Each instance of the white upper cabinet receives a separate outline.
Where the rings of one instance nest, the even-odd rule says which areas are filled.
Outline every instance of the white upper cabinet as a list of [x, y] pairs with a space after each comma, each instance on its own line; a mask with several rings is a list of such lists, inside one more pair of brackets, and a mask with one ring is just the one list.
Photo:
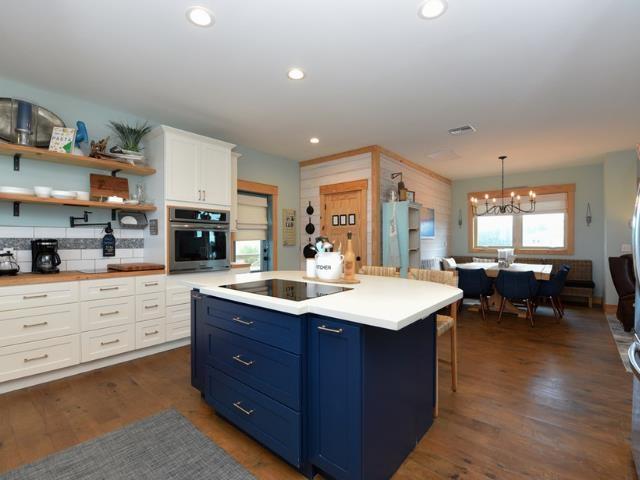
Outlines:
[[215, 207], [226, 207], [230, 209], [232, 205], [232, 158], [231, 151], [235, 145], [166, 126], [160, 126], [150, 133], [147, 139], [151, 162], [159, 171], [164, 173], [164, 199], [168, 201]]
[[166, 139], [166, 199], [190, 202], [200, 201], [201, 196], [199, 182], [199, 176], [198, 143], [191, 139], [173, 135], [168, 135]]

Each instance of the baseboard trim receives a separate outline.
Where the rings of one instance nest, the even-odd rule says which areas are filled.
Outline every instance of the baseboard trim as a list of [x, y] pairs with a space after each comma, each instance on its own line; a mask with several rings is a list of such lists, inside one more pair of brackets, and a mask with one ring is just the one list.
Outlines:
[[618, 305], [616, 304], [603, 304], [603, 311], [608, 314], [611, 314], [616, 313]]
[[118, 364], [188, 345], [191, 343], [191, 339], [189, 337], [182, 339], [173, 341], [139, 350], [124, 353], [111, 357], [109, 357], [53, 371], [13, 380], [0, 384], [0, 394], [2, 394], [21, 389], [88, 372], [93, 370]]

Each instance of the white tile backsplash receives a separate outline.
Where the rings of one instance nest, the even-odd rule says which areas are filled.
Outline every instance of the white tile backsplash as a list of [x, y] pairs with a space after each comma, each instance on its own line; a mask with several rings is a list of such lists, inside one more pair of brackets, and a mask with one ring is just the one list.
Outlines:
[[54, 238], [52, 239], [60, 238], [64, 238], [66, 235], [66, 228], [62, 227], [34, 227], [34, 238]]
[[93, 270], [95, 267], [95, 260], [70, 260], [66, 262], [66, 270], [70, 271], [73, 270]]
[[119, 264], [121, 260], [116, 257], [110, 257], [103, 259], [99, 260], [95, 260], [95, 269], [98, 270], [106, 269], [108, 264]]
[[32, 254], [31, 250], [17, 250], [15, 251], [16, 259], [19, 263], [22, 262], [31, 262], [32, 260]]
[[34, 238], [34, 227], [28, 227], [6, 226], [0, 226], [0, 237], [5, 238]]
[[103, 255], [102, 249], [82, 249], [81, 252], [81, 259], [86, 260], [93, 260], [100, 259], [104, 256]]
[[133, 257], [133, 249], [121, 248], [117, 249], [116, 250], [116, 256], [119, 258], [129, 258]]
[[86, 228], [83, 227], [79, 228], [66, 228], [66, 238], [97, 238], [96, 231], [100, 229], [90, 228]]
[[138, 258], [143, 258], [144, 256], [144, 249], [142, 248], [135, 248], [137, 249], [132, 249], [133, 253], [133, 257]]
[[28, 262], [18, 262], [18, 264], [20, 268], [20, 272], [22, 273], [26, 273], [31, 272], [32, 264], [32, 262], [30, 261]]
[[78, 260], [82, 259], [82, 250], [80, 249], [62, 249], [57, 251], [63, 261], [66, 260]]
[[140, 238], [138, 239], [144, 238], [144, 231], [139, 229], [121, 229], [120, 232], [120, 238], [125, 238], [129, 239]]

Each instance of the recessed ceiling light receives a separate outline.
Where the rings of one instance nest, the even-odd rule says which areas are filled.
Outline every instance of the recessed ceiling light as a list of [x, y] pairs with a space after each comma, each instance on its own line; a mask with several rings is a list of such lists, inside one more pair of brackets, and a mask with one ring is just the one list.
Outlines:
[[318, 144], [320, 141], [317, 137], [313, 137], [309, 139], [310, 143], [314, 144]]
[[186, 14], [188, 20], [193, 24], [200, 27], [208, 27], [214, 25], [214, 16], [212, 12], [208, 9], [204, 7], [198, 6], [188, 8]]
[[424, 0], [419, 6], [418, 12], [418, 16], [423, 19], [434, 19], [439, 17], [445, 13], [448, 7], [447, 0]]
[[289, 79], [294, 80], [300, 80], [304, 79], [305, 75], [305, 73], [299, 68], [293, 68], [289, 70], [287, 75]]

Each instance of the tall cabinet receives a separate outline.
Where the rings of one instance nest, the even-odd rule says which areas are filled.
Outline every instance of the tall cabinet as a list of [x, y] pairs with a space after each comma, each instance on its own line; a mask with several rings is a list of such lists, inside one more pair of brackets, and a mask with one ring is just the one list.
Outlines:
[[[409, 268], [420, 268], [421, 259], [420, 250], [420, 212], [421, 204], [406, 201], [402, 202], [387, 202], [383, 203], [382, 221], [383, 265], [399, 267], [401, 276], [406, 278]], [[392, 219], [395, 215], [397, 230], [397, 235], [394, 239], [391, 229]]]

